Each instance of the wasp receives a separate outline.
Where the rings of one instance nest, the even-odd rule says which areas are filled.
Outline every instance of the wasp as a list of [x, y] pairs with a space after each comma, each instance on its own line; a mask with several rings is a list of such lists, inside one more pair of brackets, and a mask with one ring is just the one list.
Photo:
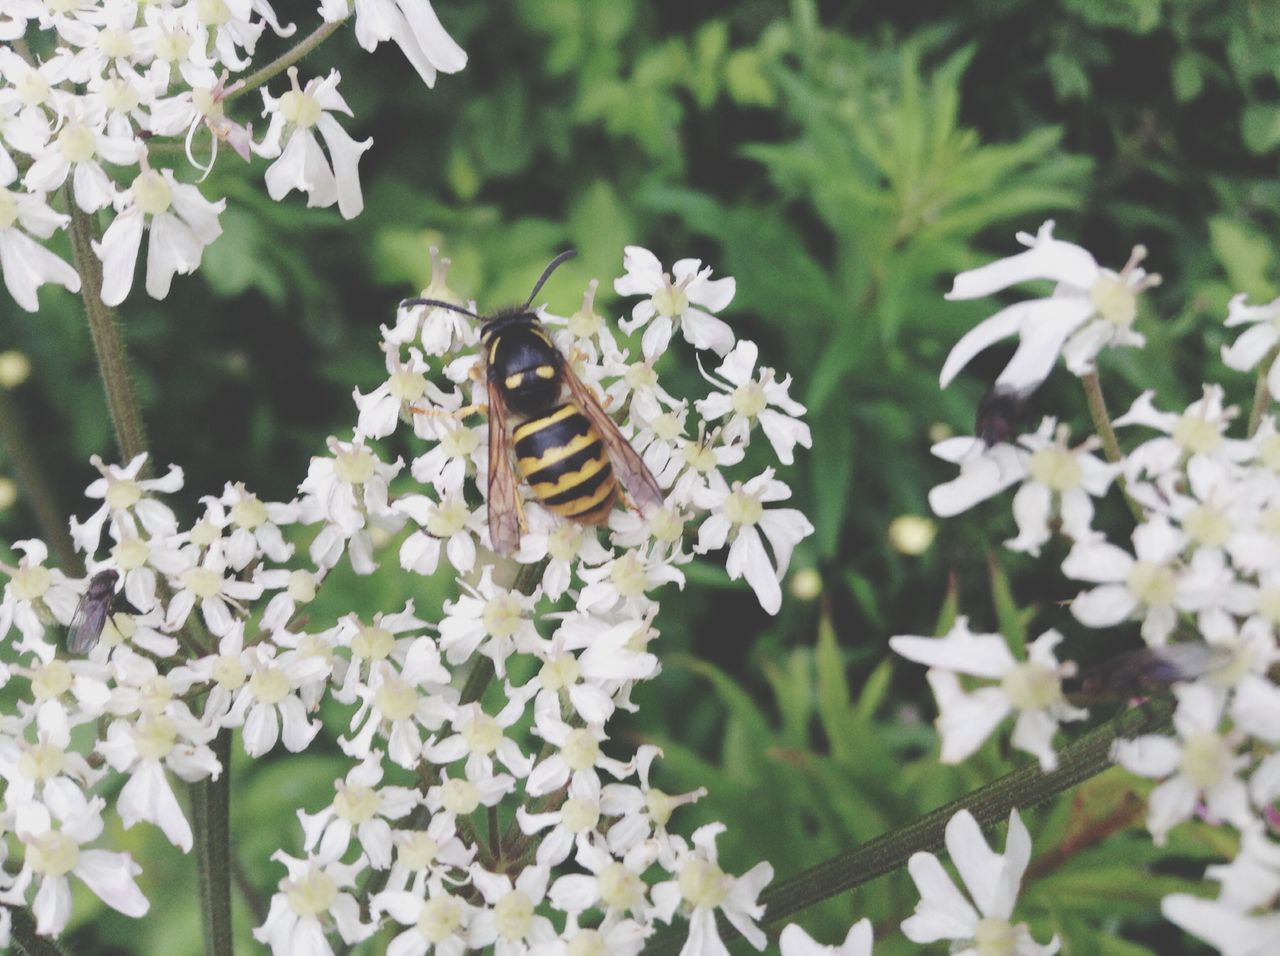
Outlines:
[[108, 617], [116, 611], [127, 607], [133, 610], [126, 600], [115, 590], [119, 575], [115, 569], [105, 569], [95, 574], [89, 581], [88, 585], [77, 606], [68, 629], [66, 646], [69, 653], [80, 655], [86, 654], [95, 646], [99, 639]]
[[483, 316], [444, 301], [418, 298], [404, 300], [402, 307], [421, 305], [443, 308], [469, 316], [480, 323], [481, 356], [487, 389], [489, 423], [488, 520], [491, 543], [495, 551], [506, 556], [517, 548], [526, 525], [517, 487], [517, 475], [526, 482], [536, 499], [554, 513], [586, 525], [605, 524], [623, 489], [642, 512], [664, 503], [657, 481], [591, 390], [577, 376], [530, 305], [554, 270], [577, 253], [571, 249], [554, 258], [542, 273], [525, 304]]

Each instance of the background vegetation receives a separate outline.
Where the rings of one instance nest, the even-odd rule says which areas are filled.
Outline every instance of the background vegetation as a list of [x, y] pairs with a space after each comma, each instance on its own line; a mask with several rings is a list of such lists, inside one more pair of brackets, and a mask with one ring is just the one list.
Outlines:
[[[895, 553], [885, 535], [896, 515], [927, 514], [926, 490], [951, 474], [927, 449], [944, 429], [966, 431], [998, 354], [940, 393], [936, 374], [950, 344], [993, 305], [942, 301], [953, 273], [1013, 250], [1013, 233], [1049, 218], [1115, 268], [1143, 241], [1167, 283], [1145, 299], [1146, 352], [1105, 356], [1103, 381], [1117, 410], [1148, 385], [1183, 403], [1222, 370], [1217, 352], [1229, 293], [1277, 296], [1280, 21], [1267, 3], [1178, 0], [956, 0], [907, 4], [610, 0], [437, 0], [435, 9], [472, 58], [466, 71], [426, 90], [391, 46], [368, 58], [344, 30], [302, 72], [336, 62], [356, 118], [348, 128], [376, 141], [361, 167], [368, 207], [357, 221], [266, 198], [259, 176], [225, 151], [213, 184], [232, 198], [199, 276], [179, 281], [163, 303], [135, 294], [121, 309], [156, 458], [186, 468], [189, 502], [241, 478], [265, 498], [288, 498], [327, 435], [354, 421], [349, 392], [381, 381], [377, 329], [429, 276], [428, 246], [439, 243], [454, 262], [451, 287], [487, 307], [520, 299], [551, 254], [571, 244], [581, 251], [545, 292], [554, 309], [571, 311], [589, 277], [602, 278], [601, 312], [619, 316], [610, 288], [627, 242], [649, 246], [665, 261], [696, 255], [739, 282], [728, 319], [761, 344], [764, 361], [797, 376], [792, 393], [809, 406], [815, 446], [784, 476], [818, 529], [794, 563], [821, 576], [820, 596], [789, 599], [776, 620], [737, 599], [715, 560], [690, 567], [690, 587], [663, 600], [661, 652], [668, 673], [646, 689], [630, 733], [665, 746], [664, 790], [711, 789], [682, 822], [725, 819], [724, 858], [738, 871], [765, 857], [782, 877], [909, 819], [1021, 762], [994, 743], [962, 769], [939, 769], [922, 669], [890, 663], [885, 642], [892, 633], [930, 633], [956, 609], [1011, 635], [1072, 626], [1055, 601], [1074, 595], [1051, 565], [999, 553], [1012, 528], [1006, 503], [945, 523], [924, 555]], [[1029, 820], [1039, 854], [1023, 905], [1038, 939], [1059, 931], [1068, 955], [1195, 952], [1158, 919], [1158, 900], [1215, 852], [1195, 826], [1178, 832], [1157, 862], [1125, 780], [1107, 777]], [[64, 511], [84, 513], [89, 454], [115, 452], [78, 298], [46, 291], [38, 317], [0, 303], [0, 345], [28, 354], [35, 373], [13, 396], [38, 444], [49, 486]], [[153, 864], [142, 882], [156, 909], [141, 927], [79, 901], [75, 950], [186, 953], [199, 943], [188, 867], [162, 840], [136, 830], [119, 838]], [[340, 760], [318, 752], [241, 769], [234, 810], [247, 883], [265, 897], [280, 873], [266, 858], [284, 833], [299, 839], [289, 809], [339, 773]], [[900, 876], [815, 909], [805, 925], [831, 943], [861, 914], [888, 934], [877, 953], [910, 949], [893, 931], [916, 898]], [[390, 606], [408, 597], [389, 573], [323, 591], [330, 613]], [[11, 540], [38, 532], [22, 500], [0, 514], [0, 537]], [[1045, 388], [1042, 409], [1083, 410], [1074, 379]], [[664, 369], [688, 395], [702, 394], [696, 367]], [[1086, 657], [1137, 645], [1126, 631], [1109, 647], [1069, 645]], [[429, 610], [450, 587], [444, 579], [414, 597]], [[277, 3], [277, 10], [310, 23], [313, 3]]]

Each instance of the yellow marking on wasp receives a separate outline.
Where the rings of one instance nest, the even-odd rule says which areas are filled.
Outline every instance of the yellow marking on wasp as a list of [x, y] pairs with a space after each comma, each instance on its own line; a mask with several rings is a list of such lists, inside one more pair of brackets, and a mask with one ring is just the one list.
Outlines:
[[488, 361], [490, 365], [494, 365], [496, 362], [496, 353], [499, 342], [499, 338], [495, 336], [492, 341], [489, 348]]
[[534, 371], [537, 377], [549, 380], [554, 378], [556, 374], [555, 368], [549, 365], [542, 365], [537, 367], [536, 367]]
[[540, 324], [529, 326], [531, 332], [545, 343], [554, 347], [554, 344], [544, 328]]
[[567, 443], [549, 449], [540, 457], [522, 457], [518, 459], [519, 471], [525, 475], [530, 475], [542, 469], [565, 459], [594, 443], [597, 439], [593, 431], [586, 434], [575, 436]]
[[587, 481], [609, 465], [608, 458], [602, 455], [585, 463], [582, 468], [576, 471], [566, 473], [553, 482], [531, 483], [530, 487], [539, 498], [544, 500], [562, 493], [568, 492]]
[[558, 506], [552, 506], [552, 509], [567, 517], [572, 517], [592, 511], [615, 494], [616, 485], [613, 479], [605, 482], [591, 495], [576, 499]]
[[543, 429], [572, 416], [581, 414], [575, 405], [566, 404], [552, 414], [523, 423], [513, 431], [513, 441], [517, 442], [530, 435], [534, 434]]
[[524, 377], [524, 373], [516, 373], [505, 378], [504, 383], [507, 390], [512, 391], [518, 389], [523, 381]]

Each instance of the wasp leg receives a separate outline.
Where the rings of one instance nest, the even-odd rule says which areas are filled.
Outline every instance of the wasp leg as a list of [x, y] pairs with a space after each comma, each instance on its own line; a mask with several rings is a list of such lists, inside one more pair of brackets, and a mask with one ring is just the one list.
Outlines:
[[522, 534], [527, 533], [529, 529], [523, 506], [523, 500], [518, 493], [515, 496], [515, 505], [518, 524]]
[[451, 418], [461, 422], [475, 414], [488, 415], [488, 404], [474, 404], [465, 406], [452, 410], [443, 409], [423, 408], [411, 405], [406, 407], [411, 413], [430, 417], [445, 418]]

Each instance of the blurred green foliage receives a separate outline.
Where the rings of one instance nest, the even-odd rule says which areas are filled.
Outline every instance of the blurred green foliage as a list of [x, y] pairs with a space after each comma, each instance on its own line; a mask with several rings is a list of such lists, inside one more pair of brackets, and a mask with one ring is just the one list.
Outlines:
[[[1166, 284], [1145, 298], [1145, 352], [1105, 356], [1103, 376], [1114, 409], [1148, 386], [1181, 403], [1223, 372], [1218, 356], [1226, 299], [1238, 289], [1264, 299], [1276, 296], [1280, 126], [1280, 20], [1269, 5], [1240, 0], [959, 0], [910, 4], [547, 0], [437, 1], [435, 9], [472, 58], [467, 70], [426, 90], [391, 46], [367, 57], [344, 30], [302, 69], [342, 68], [353, 134], [375, 138], [361, 168], [368, 207], [358, 220], [266, 199], [259, 174], [224, 152], [207, 190], [229, 198], [223, 237], [163, 303], [136, 292], [121, 312], [157, 460], [186, 468], [189, 503], [238, 479], [265, 497], [288, 497], [327, 434], [350, 428], [352, 388], [371, 389], [382, 375], [376, 327], [429, 278], [428, 246], [438, 243], [453, 260], [451, 287], [487, 307], [520, 299], [552, 253], [571, 244], [582, 252], [544, 292], [552, 309], [571, 311], [590, 277], [601, 278], [600, 311], [620, 315], [610, 287], [626, 243], [647, 245], [665, 261], [696, 255], [739, 282], [728, 317], [809, 404], [815, 449], [782, 475], [818, 529], [795, 558], [824, 581], [819, 600], [789, 600], [777, 620], [724, 595], [730, 584], [715, 562], [691, 567], [689, 588], [664, 600], [661, 649], [668, 673], [638, 695], [643, 708], [626, 733], [666, 747], [665, 789], [710, 788], [687, 820], [725, 819], [724, 858], [736, 870], [767, 857], [784, 877], [990, 779], [1017, 762], [994, 742], [963, 768], [939, 769], [921, 672], [886, 659], [890, 633], [933, 633], [941, 607], [1020, 640], [1052, 624], [1080, 637], [1054, 603], [1075, 593], [1045, 564], [1001, 558], [1008, 576], [985, 559], [1013, 529], [1004, 503], [947, 523], [923, 557], [896, 555], [885, 542], [886, 525], [899, 513], [927, 514], [926, 490], [951, 472], [927, 454], [938, 429], [969, 430], [978, 397], [1003, 356], [986, 356], [944, 393], [935, 376], [950, 344], [994, 304], [943, 302], [952, 273], [1014, 250], [1013, 233], [1055, 217], [1059, 236], [1081, 242], [1114, 268], [1142, 241]], [[1042, 814], [1031, 830], [1051, 863], [1032, 882], [1025, 906], [1038, 938], [1059, 931], [1065, 953], [1179, 953], [1158, 917], [1157, 898], [1196, 869], [1159, 862], [1144, 835], [1125, 828], [1053, 863], [1072, 829], [1122, 809], [1128, 785], [1107, 776]], [[113, 444], [78, 300], [49, 291], [36, 318], [0, 303], [0, 343], [31, 355], [36, 375], [15, 393], [58, 502], [81, 514], [90, 453], [112, 457]], [[287, 810], [342, 772], [334, 753], [238, 768], [236, 817], [248, 884], [266, 894], [278, 875], [265, 857], [292, 825]], [[160, 914], [141, 929], [79, 901], [77, 940], [127, 951], [190, 952], [197, 919], [181, 861], [152, 833], [130, 832], [124, 842], [158, 865], [143, 878]], [[828, 942], [864, 912], [886, 933], [912, 907], [910, 885], [895, 877], [824, 905], [808, 925]], [[332, 612], [390, 607], [406, 598], [392, 576], [347, 577]], [[1034, 409], [1083, 420], [1073, 381], [1047, 385]], [[670, 356], [663, 371], [674, 393], [703, 394], [697, 367]], [[1214, 836], [1191, 827], [1174, 834], [1175, 857], [1203, 859]], [[0, 514], [0, 535], [12, 539], [39, 532], [21, 504]], [[312, 3], [277, 3], [306, 26]], [[419, 605], [439, 603], [437, 582]]]

